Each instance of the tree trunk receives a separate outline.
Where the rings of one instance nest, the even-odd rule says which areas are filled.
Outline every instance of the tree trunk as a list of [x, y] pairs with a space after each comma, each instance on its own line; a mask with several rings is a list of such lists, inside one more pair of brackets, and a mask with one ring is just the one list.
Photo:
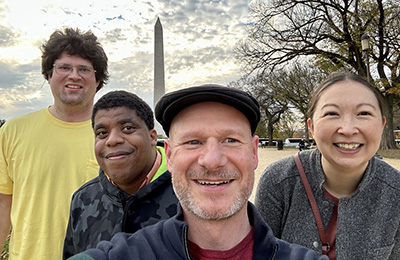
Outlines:
[[307, 122], [307, 118], [305, 118], [304, 121], [305, 138], [306, 141], [309, 142], [309, 131]]
[[387, 107], [384, 107], [384, 114], [386, 118], [386, 124], [384, 128], [384, 130], [382, 134], [382, 138], [380, 146], [381, 149], [398, 149], [395, 142], [394, 138], [393, 129], [394, 129], [393, 124], [393, 97], [390, 95], [384, 96], [387, 103]]
[[268, 120], [268, 122], [267, 129], [269, 140], [268, 146], [273, 146], [273, 125], [274, 123], [272, 119]]

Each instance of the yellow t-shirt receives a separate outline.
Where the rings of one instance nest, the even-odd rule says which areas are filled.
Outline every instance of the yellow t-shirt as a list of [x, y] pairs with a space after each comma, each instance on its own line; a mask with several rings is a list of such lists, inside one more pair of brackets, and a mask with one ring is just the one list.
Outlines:
[[96, 161], [94, 153], [94, 135], [89, 121], [74, 123], [69, 123], [58, 120], [48, 112], [48, 107], [38, 111], [9, 120], [0, 129], [0, 193], [13, 195], [12, 199], [11, 220], [13, 228], [10, 244], [10, 260], [17, 259], [61, 259], [66, 227], [68, 222], [69, 210], [71, 197], [74, 191], [87, 181], [97, 176], [99, 167]]

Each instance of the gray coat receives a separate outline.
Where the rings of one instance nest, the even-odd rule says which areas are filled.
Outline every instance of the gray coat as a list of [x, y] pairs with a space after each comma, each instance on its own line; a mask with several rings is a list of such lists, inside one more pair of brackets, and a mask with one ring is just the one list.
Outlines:
[[[338, 216], [336, 242], [337, 260], [382, 259], [400, 259], [400, 172], [381, 160], [373, 157], [369, 163], [357, 190], [351, 197], [341, 198], [338, 205]], [[313, 249], [321, 254], [320, 241], [314, 218], [306, 193], [295, 164], [293, 156], [291, 156], [269, 165], [264, 172], [258, 184], [255, 203], [260, 212], [277, 237], [292, 243], [297, 243]], [[325, 228], [328, 224], [335, 204], [325, 197], [323, 191], [324, 176], [321, 164], [321, 155], [318, 149], [300, 152], [300, 158], [316, 200]]]

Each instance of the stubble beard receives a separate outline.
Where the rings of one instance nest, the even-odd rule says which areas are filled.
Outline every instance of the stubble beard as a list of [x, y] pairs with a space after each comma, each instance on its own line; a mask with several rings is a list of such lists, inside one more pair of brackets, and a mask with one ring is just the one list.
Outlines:
[[[191, 213], [197, 217], [204, 220], [221, 220], [230, 218], [240, 211], [247, 203], [250, 196], [252, 192], [254, 183], [254, 175], [246, 186], [236, 195], [233, 201], [227, 210], [223, 209], [219, 209], [207, 208], [205, 206], [201, 206], [193, 195], [189, 190], [187, 186], [186, 188], [180, 181], [175, 179], [172, 177], [174, 191], [182, 206], [186, 209]], [[187, 173], [188, 176], [204, 176], [212, 174], [216, 176], [225, 176], [225, 178], [228, 176], [236, 177], [241, 175], [240, 172], [229, 173], [226, 171], [219, 171], [216, 173], [207, 173], [203, 174], [196, 172], [192, 171]], [[208, 195], [210, 204], [217, 200], [219, 196]]]

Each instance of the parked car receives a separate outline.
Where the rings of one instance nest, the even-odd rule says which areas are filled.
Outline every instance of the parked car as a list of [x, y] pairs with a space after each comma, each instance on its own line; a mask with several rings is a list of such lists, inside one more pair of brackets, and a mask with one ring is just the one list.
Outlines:
[[291, 147], [297, 147], [301, 139], [302, 138], [286, 138], [284, 142], [284, 146]]
[[[259, 140], [259, 144], [258, 146], [262, 148], [265, 147], [269, 146], [269, 139], [267, 138], [260, 138]], [[277, 146], [278, 139], [273, 139], [272, 145], [275, 146]]]
[[[302, 138], [286, 138], [284, 142], [284, 146], [291, 147], [298, 147], [299, 143], [300, 142]], [[315, 141], [311, 138], [309, 138], [309, 142], [307, 146], [308, 147], [314, 147], [316, 145]]]

